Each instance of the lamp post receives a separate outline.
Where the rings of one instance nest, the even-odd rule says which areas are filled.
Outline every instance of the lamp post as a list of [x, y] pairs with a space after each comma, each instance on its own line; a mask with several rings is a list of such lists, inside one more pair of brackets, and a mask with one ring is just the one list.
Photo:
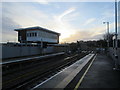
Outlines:
[[109, 49], [109, 22], [104, 22], [102, 23], [107, 25], [107, 35], [108, 33], [107, 38], [107, 46]]
[[118, 44], [117, 35], [118, 35], [117, 32], [117, 0], [115, 0], [115, 57], [118, 58], [117, 53]]
[[118, 63], [119, 63], [118, 60], [117, 50], [118, 48], [118, 43], [117, 34], [118, 36], [117, 27], [118, 29], [117, 24], [118, 24], [117, 21], [117, 0], [115, 0], [115, 68], [112, 69], [116, 70], [120, 70], [118, 66], [119, 66]]

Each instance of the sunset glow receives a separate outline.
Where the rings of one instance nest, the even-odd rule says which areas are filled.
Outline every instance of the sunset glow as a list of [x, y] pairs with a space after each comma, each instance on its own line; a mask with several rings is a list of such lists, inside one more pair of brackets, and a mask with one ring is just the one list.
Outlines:
[[[12, 2], [6, 3], [8, 2], [3, 2], [2, 5], [2, 26], [3, 42], [10, 41], [17, 41], [17, 33], [15, 32], [14, 31], [15, 28], [30, 27], [34, 26], [38, 26], [49, 29], [50, 30], [55, 31], [59, 33], [61, 33], [60, 40], [60, 42], [72, 42], [78, 40], [96, 40], [102, 38], [103, 34], [107, 33], [106, 32], [106, 28], [105, 25], [102, 24], [103, 21], [109, 21], [111, 26], [110, 28], [110, 32], [113, 32], [114, 30], [114, 3], [112, 2], [45, 2], [47, 3], [39, 2]], [[88, 37], [89, 34], [89, 39]]]

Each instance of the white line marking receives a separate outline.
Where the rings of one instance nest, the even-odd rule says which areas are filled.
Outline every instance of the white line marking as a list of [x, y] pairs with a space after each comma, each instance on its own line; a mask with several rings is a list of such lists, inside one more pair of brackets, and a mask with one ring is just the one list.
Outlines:
[[62, 53], [59, 53], [48, 55], [41, 56], [28, 58], [24, 59], [17, 60], [9, 61], [1, 63], [0, 64], [5, 64], [18, 62], [22, 61], [26, 61], [32, 59], [43, 58], [47, 57], [52, 56], [63, 54], [64, 54], [64, 52], [60, 52]]
[[93, 59], [84, 73], [78, 82], [74, 89], [75, 90], [77, 90], [83, 80], [83, 79], [91, 66], [97, 55], [96, 53], [96, 55]]

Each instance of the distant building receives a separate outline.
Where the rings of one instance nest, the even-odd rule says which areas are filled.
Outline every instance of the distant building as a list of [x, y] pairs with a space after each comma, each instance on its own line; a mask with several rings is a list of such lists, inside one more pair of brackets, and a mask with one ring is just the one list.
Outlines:
[[36, 43], [51, 44], [58, 44], [59, 43], [59, 39], [60, 33], [55, 32], [41, 27], [31, 27], [27, 28], [23, 28], [17, 29], [14, 30], [18, 32], [18, 41], [21, 43]]

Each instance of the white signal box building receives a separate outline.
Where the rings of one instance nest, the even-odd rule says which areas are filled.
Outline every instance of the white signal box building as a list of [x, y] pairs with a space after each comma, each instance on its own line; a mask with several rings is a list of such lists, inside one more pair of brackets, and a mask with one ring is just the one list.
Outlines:
[[41, 42], [45, 43], [54, 44], [58, 44], [59, 43], [59, 39], [60, 33], [55, 32], [41, 27], [28, 27], [30, 28], [25, 28], [15, 29], [15, 31], [18, 31], [18, 41], [22, 43], [41, 43]]

